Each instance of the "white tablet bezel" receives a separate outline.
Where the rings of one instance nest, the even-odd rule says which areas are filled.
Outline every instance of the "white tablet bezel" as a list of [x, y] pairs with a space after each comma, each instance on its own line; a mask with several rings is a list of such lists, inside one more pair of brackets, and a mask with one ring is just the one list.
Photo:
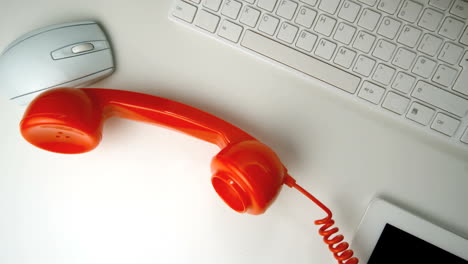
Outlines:
[[415, 236], [426, 241], [459, 257], [468, 261], [468, 240], [446, 230], [392, 204], [379, 198], [375, 198], [371, 203], [362, 219], [357, 231], [351, 243], [351, 247], [360, 261], [360, 263], [367, 263], [384, 228], [387, 223]]

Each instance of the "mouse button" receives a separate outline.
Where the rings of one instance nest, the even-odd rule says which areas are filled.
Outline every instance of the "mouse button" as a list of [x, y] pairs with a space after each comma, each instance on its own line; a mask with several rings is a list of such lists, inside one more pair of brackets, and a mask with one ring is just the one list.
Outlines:
[[113, 58], [109, 49], [88, 53], [84, 55], [70, 57], [66, 59], [56, 60], [54, 62], [54, 68], [58, 71], [56, 76], [60, 76], [62, 82], [56, 82], [48, 86], [55, 85], [77, 79], [106, 69], [114, 67], [113, 62]]
[[21, 36], [8, 45], [4, 50], [3, 53], [5, 53], [12, 48], [18, 44], [24, 41], [34, 37], [38, 35], [45, 34], [50, 31], [53, 31], [58, 29], [72, 27], [88, 25], [96, 25], [99, 29], [100, 30], [99, 26], [96, 22], [92, 21], [83, 21], [81, 22], [67, 23], [61, 24], [57, 24], [44, 27], [36, 29], [25, 34]]
[[90, 24], [88, 25], [84, 25], [62, 28], [55, 30], [50, 32], [50, 36], [47, 37], [50, 41], [50, 48], [48, 52], [64, 47], [65, 47], [79, 43], [95, 41], [102, 40], [106, 40], [106, 37], [100, 27], [96, 24]]
[[51, 53], [51, 57], [55, 60], [63, 59], [66, 58], [74, 56], [78, 56], [93, 52], [99, 51], [105, 49], [109, 49], [110, 47], [107, 41], [87, 41], [89, 42], [76, 43], [59, 49], [54, 51]]
[[94, 48], [95, 48], [93, 44], [88, 42], [89, 43], [82, 43], [75, 45], [71, 48], [72, 53], [77, 54], [85, 52], [94, 50]]

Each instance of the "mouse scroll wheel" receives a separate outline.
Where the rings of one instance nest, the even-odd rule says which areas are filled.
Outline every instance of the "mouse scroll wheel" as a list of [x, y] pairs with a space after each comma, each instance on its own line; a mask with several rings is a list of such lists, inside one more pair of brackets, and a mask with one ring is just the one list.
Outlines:
[[72, 53], [76, 54], [89, 51], [94, 49], [94, 45], [90, 43], [81, 43], [77, 45], [76, 45], [71, 48]]

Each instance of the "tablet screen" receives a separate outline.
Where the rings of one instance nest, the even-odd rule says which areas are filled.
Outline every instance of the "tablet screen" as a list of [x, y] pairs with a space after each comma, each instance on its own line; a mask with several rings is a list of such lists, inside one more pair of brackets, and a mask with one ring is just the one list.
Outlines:
[[465, 260], [431, 244], [417, 237], [395, 227], [387, 223], [384, 228], [382, 233], [370, 257], [368, 264], [403, 263], [433, 263], [456, 264], [468, 264], [468, 261]]

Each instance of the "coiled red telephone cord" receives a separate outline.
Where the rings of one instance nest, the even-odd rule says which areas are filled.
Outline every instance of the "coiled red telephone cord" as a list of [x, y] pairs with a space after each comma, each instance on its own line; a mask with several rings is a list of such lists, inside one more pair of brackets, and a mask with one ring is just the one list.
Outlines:
[[[323, 237], [323, 241], [328, 245], [329, 249], [333, 254], [335, 258], [339, 264], [357, 264], [359, 261], [357, 257], [353, 257], [353, 252], [349, 247], [349, 243], [343, 241], [345, 236], [336, 233], [340, 230], [336, 227], [331, 228], [335, 222], [332, 218], [332, 214], [331, 210], [311, 194], [304, 189], [296, 183], [295, 179], [288, 175], [285, 178], [285, 184], [290, 187], [296, 189], [307, 197], [311, 200], [327, 213], [327, 217], [313, 222], [317, 225], [322, 225], [318, 232]], [[335, 234], [336, 235], [332, 238], [330, 237]]]

